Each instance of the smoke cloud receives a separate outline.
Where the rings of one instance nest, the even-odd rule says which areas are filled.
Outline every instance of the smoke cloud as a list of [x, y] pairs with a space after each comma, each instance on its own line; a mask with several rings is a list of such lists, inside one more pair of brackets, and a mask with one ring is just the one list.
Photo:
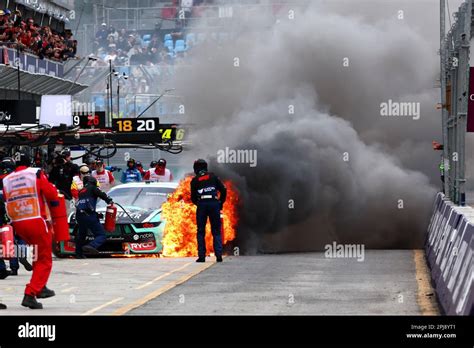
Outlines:
[[[399, 19], [400, 7], [395, 4], [378, 9], [380, 15], [375, 15], [374, 5], [363, 17], [363, 2], [360, 7], [352, 1], [338, 4], [312, 4], [305, 8], [295, 8], [295, 19], [284, 18], [270, 27], [259, 31], [244, 29], [259, 27], [262, 18], [239, 24], [240, 32], [223, 44], [209, 42], [198, 45], [189, 57], [193, 70], [179, 68], [175, 87], [186, 103], [187, 122], [194, 124], [191, 133], [192, 148], [183, 157], [183, 164], [189, 165], [195, 158], [206, 157], [211, 160], [211, 169], [222, 177], [233, 180], [241, 196], [239, 236], [237, 243], [246, 253], [321, 250], [326, 243], [363, 243], [368, 248], [414, 248], [422, 245], [433, 198], [439, 184], [437, 168], [440, 156], [431, 149], [431, 140], [440, 140], [440, 116], [434, 105], [439, 101], [439, 90], [435, 86], [439, 71], [437, 25], [419, 26], [419, 20], [429, 18], [437, 24], [438, 9], [435, 5], [422, 6], [401, 2], [404, 17]], [[390, 101], [420, 103], [420, 117], [383, 117], [380, 112], [381, 104]], [[217, 163], [217, 152], [226, 148], [258, 151], [258, 166], [250, 167], [248, 163]], [[347, 11], [347, 6], [362, 12]]]

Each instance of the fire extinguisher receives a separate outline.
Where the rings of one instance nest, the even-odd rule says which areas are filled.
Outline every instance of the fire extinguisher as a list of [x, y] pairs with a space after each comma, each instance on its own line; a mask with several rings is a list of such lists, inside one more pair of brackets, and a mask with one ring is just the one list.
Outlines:
[[54, 242], [66, 241], [70, 240], [69, 226], [68, 221], [66, 205], [66, 201], [64, 195], [60, 194], [58, 196], [58, 200], [52, 201], [49, 202], [48, 206], [50, 210], [52, 219], [52, 225], [54, 233]]
[[5, 225], [0, 228], [0, 244], [2, 248], [0, 255], [0, 258], [7, 259], [13, 258], [15, 257], [14, 248], [14, 236], [13, 227], [10, 225]]
[[104, 228], [106, 231], [111, 232], [115, 231], [117, 212], [117, 208], [114, 204], [110, 204], [106, 209]]

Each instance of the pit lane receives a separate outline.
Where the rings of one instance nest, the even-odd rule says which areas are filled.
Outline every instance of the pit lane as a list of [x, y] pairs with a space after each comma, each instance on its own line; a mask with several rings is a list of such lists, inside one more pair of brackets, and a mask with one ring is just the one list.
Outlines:
[[324, 252], [231, 257], [226, 258], [222, 264], [217, 264], [164, 294], [127, 313], [133, 315], [435, 315], [439, 314], [434, 292], [429, 283], [430, 276], [426, 267], [422, 250], [366, 250], [364, 259], [361, 263], [352, 258], [326, 258]]
[[422, 250], [366, 250], [363, 262], [348, 258], [326, 258], [324, 252], [246, 256], [229, 256], [220, 265], [209, 261], [203, 264], [194, 263], [195, 258], [107, 258], [76, 260], [72, 259], [56, 259], [48, 286], [56, 291], [56, 297], [42, 300], [44, 310], [34, 311], [20, 306], [24, 286], [31, 274], [20, 268], [20, 275], [0, 281], [0, 300], [9, 306], [1, 315], [221, 315], [400, 315], [439, 314], [437, 302], [429, 282], [430, 278]]
[[47, 299], [38, 300], [44, 305], [44, 310], [31, 310], [20, 305], [22, 298], [25, 284], [29, 281], [31, 273], [20, 267], [19, 276], [9, 277], [0, 281], [0, 301], [8, 306], [8, 310], [1, 310], [0, 315], [117, 315], [143, 304], [153, 296], [157, 296], [211, 266], [214, 263], [198, 264], [194, 262], [195, 258], [91, 258], [87, 259], [54, 259], [53, 264], [53, 271], [48, 284], [49, 288], [55, 290], [57, 296]]

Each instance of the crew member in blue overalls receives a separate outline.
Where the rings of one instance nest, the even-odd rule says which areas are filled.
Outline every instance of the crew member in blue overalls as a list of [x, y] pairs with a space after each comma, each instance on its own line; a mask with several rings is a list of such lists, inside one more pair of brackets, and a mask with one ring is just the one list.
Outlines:
[[136, 182], [140, 182], [143, 180], [139, 171], [136, 167], [136, 163], [134, 159], [130, 158], [127, 162], [127, 168], [126, 170], [122, 172], [121, 182], [124, 183]]
[[[198, 159], [194, 164], [193, 168], [196, 175], [191, 182], [191, 200], [197, 207], [196, 215], [197, 229], [198, 255], [196, 262], [205, 262], [206, 253], [205, 236], [205, 229], [208, 217], [211, 224], [211, 230], [213, 237], [213, 244], [217, 262], [222, 262], [222, 248], [220, 212], [226, 199], [226, 189], [224, 185], [218, 177], [212, 173], [208, 172], [207, 162], [202, 159]], [[218, 198], [218, 191], [220, 194]]]
[[[106, 238], [104, 227], [102, 225], [96, 210], [97, 199], [100, 198], [110, 205], [112, 203], [112, 199], [104, 192], [98, 188], [96, 179], [89, 175], [83, 178], [84, 187], [79, 191], [79, 195], [76, 207], [76, 219], [78, 226], [78, 232], [76, 242], [76, 258], [85, 258], [83, 253], [85, 252], [89, 254], [99, 254], [98, 248], [105, 242]], [[92, 232], [95, 238], [88, 244], [84, 245], [88, 229]]]

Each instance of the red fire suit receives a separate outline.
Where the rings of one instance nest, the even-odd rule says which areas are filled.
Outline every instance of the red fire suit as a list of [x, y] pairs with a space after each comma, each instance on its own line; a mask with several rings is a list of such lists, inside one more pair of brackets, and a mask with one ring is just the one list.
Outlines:
[[44, 173], [38, 169], [28, 168], [24, 166], [20, 166], [13, 172], [3, 179], [3, 186], [4, 198], [7, 214], [12, 222], [15, 233], [29, 245], [33, 246], [37, 246], [37, 254], [33, 263], [33, 271], [30, 283], [26, 285], [25, 295], [37, 296], [46, 285], [50, 275], [52, 267], [52, 236], [48, 229], [46, 222], [47, 216], [46, 205], [46, 201], [53, 201], [58, 199], [58, 193], [55, 186], [49, 182]]

